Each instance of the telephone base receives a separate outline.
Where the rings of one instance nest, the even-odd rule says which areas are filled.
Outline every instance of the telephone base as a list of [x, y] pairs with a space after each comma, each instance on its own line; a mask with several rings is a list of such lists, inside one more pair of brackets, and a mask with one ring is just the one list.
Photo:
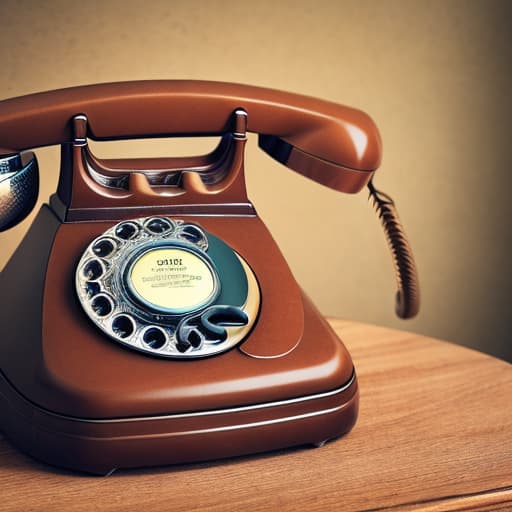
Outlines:
[[160, 416], [99, 420], [63, 416], [38, 407], [19, 394], [0, 373], [0, 413], [3, 420], [2, 429], [7, 438], [22, 450], [35, 458], [57, 466], [99, 475], [110, 475], [115, 469], [196, 462], [264, 452], [295, 446], [307, 445], [322, 446], [326, 441], [339, 437], [350, 430], [356, 421], [358, 409], [358, 389], [355, 374], [345, 386], [334, 391], [276, 402], [226, 409]]
[[[220, 355], [187, 361], [153, 357], [118, 345], [96, 329], [82, 311], [70, 283], [84, 246], [113, 223], [62, 223], [47, 206], [43, 207], [15, 254], [0, 275], [0, 289], [9, 291], [9, 298], [0, 309], [0, 429], [17, 447], [38, 459], [57, 466], [103, 475], [115, 468], [128, 468], [205, 461], [318, 443], [341, 436], [354, 426], [358, 409], [358, 387], [353, 364], [346, 348], [297, 284], [272, 238], [259, 218], [202, 217], [199, 223], [234, 247], [258, 276], [263, 299], [257, 322], [245, 340]], [[271, 266], [278, 280], [264, 270]]]

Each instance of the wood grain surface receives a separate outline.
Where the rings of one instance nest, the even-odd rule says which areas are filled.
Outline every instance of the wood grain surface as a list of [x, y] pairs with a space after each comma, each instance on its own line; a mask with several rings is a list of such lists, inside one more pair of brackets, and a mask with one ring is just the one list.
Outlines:
[[462, 510], [479, 511], [512, 510], [512, 365], [456, 345], [405, 332], [333, 319], [332, 324], [352, 354], [358, 372], [361, 394], [360, 418], [351, 434], [317, 449], [307, 447], [207, 463], [136, 470], [119, 471], [108, 477], [96, 477], [68, 472], [39, 463], [20, 453], [4, 439], [0, 438], [0, 510], [131, 511], [216, 511], [233, 510], [326, 511], [331, 510], [426, 511], [433, 512]]

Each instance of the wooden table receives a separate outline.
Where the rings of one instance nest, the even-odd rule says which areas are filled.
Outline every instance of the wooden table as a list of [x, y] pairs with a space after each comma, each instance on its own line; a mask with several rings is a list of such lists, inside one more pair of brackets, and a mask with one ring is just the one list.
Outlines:
[[502, 361], [455, 345], [405, 332], [333, 319], [332, 324], [351, 352], [358, 372], [361, 394], [360, 417], [354, 430], [346, 436], [317, 449], [306, 447], [209, 463], [116, 472], [108, 478], [79, 475], [39, 463], [18, 452], [4, 439], [0, 439], [0, 510], [165, 511], [276, 510], [280, 512], [302, 510], [452, 511], [457, 510], [485, 511], [512, 510], [512, 366]]

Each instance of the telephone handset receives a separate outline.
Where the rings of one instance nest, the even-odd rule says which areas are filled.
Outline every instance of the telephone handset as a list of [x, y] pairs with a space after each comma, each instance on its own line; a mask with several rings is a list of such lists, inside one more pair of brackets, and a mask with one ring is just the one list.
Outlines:
[[[40, 210], [29, 231], [0, 276], [2, 294], [0, 312], [0, 429], [23, 449], [34, 456], [57, 465], [102, 474], [117, 468], [204, 460], [303, 444], [321, 444], [350, 430], [357, 417], [358, 399], [357, 380], [349, 353], [298, 286], [275, 243], [247, 197], [244, 178], [244, 151], [247, 131], [259, 133], [259, 146], [276, 160], [307, 177], [336, 190], [353, 193], [368, 185], [392, 250], [398, 282], [397, 313], [404, 318], [416, 315], [420, 299], [414, 262], [391, 199], [374, 188], [371, 179], [380, 162], [381, 142], [373, 121], [361, 111], [314, 98], [246, 85], [193, 81], [146, 81], [83, 86], [0, 101], [0, 184], [0, 230], [7, 229], [24, 219], [37, 201], [38, 171], [36, 157], [27, 149], [61, 144], [61, 169], [58, 190]], [[99, 159], [89, 149], [88, 140], [184, 136], [220, 135], [219, 145], [208, 155], [176, 158]]]

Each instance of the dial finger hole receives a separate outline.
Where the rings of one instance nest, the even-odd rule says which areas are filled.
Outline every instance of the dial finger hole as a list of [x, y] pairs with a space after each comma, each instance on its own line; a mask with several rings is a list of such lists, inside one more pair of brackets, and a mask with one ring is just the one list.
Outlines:
[[191, 344], [186, 341], [179, 341], [176, 345], [176, 347], [179, 352], [184, 353], [191, 347]]
[[205, 239], [205, 235], [200, 229], [193, 225], [187, 225], [181, 230], [180, 236], [186, 240], [192, 243], [197, 244]]
[[95, 255], [99, 257], [109, 257], [114, 253], [116, 249], [116, 245], [113, 240], [108, 238], [104, 238], [97, 241], [93, 244], [92, 250]]
[[98, 279], [103, 275], [105, 270], [104, 266], [100, 260], [94, 259], [89, 261], [83, 266], [82, 274], [85, 279], [90, 281], [94, 281]]
[[166, 335], [163, 330], [156, 327], [150, 327], [145, 330], [142, 336], [142, 339], [145, 345], [155, 350], [157, 350], [163, 347], [167, 339]]
[[100, 293], [101, 289], [99, 283], [95, 282], [87, 282], [85, 286], [85, 292], [88, 298], [91, 298], [99, 293]]
[[173, 227], [171, 223], [168, 219], [160, 217], [156, 217], [150, 219], [146, 222], [144, 226], [147, 231], [153, 234], [163, 234], [169, 232]]
[[128, 337], [132, 335], [135, 330], [135, 323], [133, 319], [127, 315], [119, 315], [113, 319], [112, 324], [112, 331], [118, 336], [123, 339]]
[[194, 329], [189, 334], [187, 338], [187, 341], [193, 346], [191, 347], [198, 348], [202, 344], [203, 338], [199, 333], [198, 331]]
[[123, 240], [130, 240], [136, 237], [139, 231], [138, 225], [132, 222], [123, 222], [116, 227], [115, 231], [115, 235], [119, 238]]
[[99, 317], [105, 317], [109, 315], [113, 310], [114, 305], [112, 300], [106, 295], [101, 294], [94, 297], [91, 303], [91, 306], [95, 314]]
[[205, 341], [205, 337], [201, 332], [196, 326], [184, 326], [180, 331], [177, 341], [176, 346], [177, 350], [182, 353], [187, 352], [191, 348], [197, 349], [201, 347]]

